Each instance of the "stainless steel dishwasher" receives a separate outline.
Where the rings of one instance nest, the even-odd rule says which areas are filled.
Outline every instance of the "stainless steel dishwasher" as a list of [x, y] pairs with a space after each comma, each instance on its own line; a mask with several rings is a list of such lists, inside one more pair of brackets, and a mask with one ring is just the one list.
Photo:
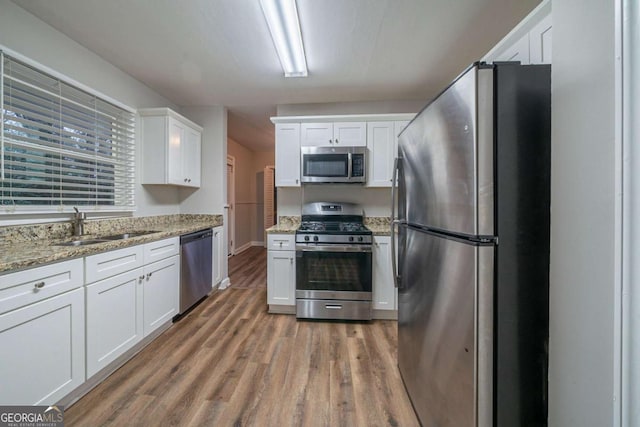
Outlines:
[[180, 309], [179, 314], [182, 314], [210, 292], [212, 288], [212, 236], [213, 232], [210, 228], [192, 233], [180, 236], [181, 258], [180, 291]]

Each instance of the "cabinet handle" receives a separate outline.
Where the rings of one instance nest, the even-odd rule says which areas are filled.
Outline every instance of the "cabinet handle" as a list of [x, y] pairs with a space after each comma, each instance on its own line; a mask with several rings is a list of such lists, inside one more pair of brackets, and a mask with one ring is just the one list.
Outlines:
[[189, 180], [186, 178], [184, 178], [184, 182], [187, 182]]
[[329, 139], [329, 143], [332, 144], [333, 142], [333, 140], [331, 139]]
[[142, 276], [139, 276], [139, 282], [142, 282], [144, 280], [145, 276], [144, 275], [140, 275]]
[[297, 180], [296, 178], [296, 184], [300, 183], [299, 182], [298, 178]]
[[337, 144], [339, 143], [339, 142], [337, 138], [335, 140], [336, 145]]
[[34, 284], [34, 288], [37, 289], [41, 289], [45, 286], [45, 282], [43, 281], [39, 282], [38, 282]]
[[147, 274], [147, 280], [150, 280], [148, 279], [152, 276], [152, 272], [151, 272]]
[[189, 177], [188, 182], [191, 182], [191, 179]]
[[293, 264], [293, 258], [288, 258], [290, 259], [290, 263]]
[[283, 244], [282, 240], [280, 243], [279, 241], [279, 245], [281, 248]]

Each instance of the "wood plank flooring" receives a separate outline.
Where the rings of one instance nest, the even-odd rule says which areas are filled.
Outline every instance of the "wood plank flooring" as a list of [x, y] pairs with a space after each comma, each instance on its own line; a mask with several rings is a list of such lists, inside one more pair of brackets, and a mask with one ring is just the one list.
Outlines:
[[291, 315], [267, 314], [265, 288], [239, 289], [230, 288], [213, 294], [87, 395], [65, 411], [65, 421], [68, 426], [337, 426], [418, 426], [417, 421], [403, 386], [396, 364], [396, 321], [375, 321], [363, 323], [298, 321]]
[[238, 289], [241, 288], [266, 288], [266, 283], [267, 279], [266, 274], [267, 250], [264, 247], [253, 246], [239, 254], [228, 258], [229, 272], [231, 287]]

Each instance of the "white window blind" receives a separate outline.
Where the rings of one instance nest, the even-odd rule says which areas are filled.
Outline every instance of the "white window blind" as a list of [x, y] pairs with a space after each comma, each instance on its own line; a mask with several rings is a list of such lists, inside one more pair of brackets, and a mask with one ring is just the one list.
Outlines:
[[50, 212], [68, 211], [74, 206], [92, 207], [96, 210], [134, 210], [135, 120], [134, 114], [48, 74], [0, 51], [0, 103], [2, 107], [0, 129], [1, 160], [0, 167], [0, 203], [5, 212], [41, 211]]

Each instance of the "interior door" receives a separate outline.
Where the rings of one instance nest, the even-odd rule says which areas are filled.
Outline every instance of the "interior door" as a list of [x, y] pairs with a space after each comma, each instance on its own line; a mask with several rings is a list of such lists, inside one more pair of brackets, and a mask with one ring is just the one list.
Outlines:
[[227, 244], [228, 252], [228, 256], [234, 255], [235, 219], [235, 159], [229, 155], [227, 158], [227, 193], [228, 219], [227, 217], [228, 225], [227, 232], [228, 246]]

